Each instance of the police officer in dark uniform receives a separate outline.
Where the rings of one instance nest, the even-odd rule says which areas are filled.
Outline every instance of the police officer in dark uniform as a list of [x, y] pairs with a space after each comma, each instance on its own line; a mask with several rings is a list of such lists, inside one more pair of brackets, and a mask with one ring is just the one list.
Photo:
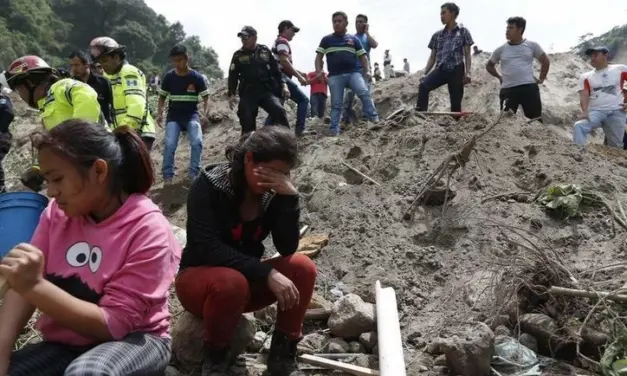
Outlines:
[[228, 81], [228, 95], [232, 107], [234, 106], [235, 94], [237, 90], [240, 98], [238, 109], [238, 114], [243, 134], [256, 130], [256, 120], [259, 107], [263, 108], [269, 115], [274, 124], [279, 124], [289, 127], [289, 123], [287, 119], [285, 110], [279, 98], [289, 99], [289, 91], [284, 78], [279, 69], [278, 63], [274, 57], [270, 48], [264, 45], [257, 44], [257, 32], [252, 26], [246, 26], [237, 34], [242, 42], [242, 48], [234, 53], [230, 66]]
[[0, 194], [5, 193], [6, 192], [5, 183], [5, 175], [2, 163], [5, 156], [9, 151], [11, 147], [12, 135], [10, 132], [9, 127], [14, 118], [14, 112], [12, 104], [8, 96], [4, 95], [2, 91], [3, 88], [8, 88], [5, 76], [5, 71], [0, 74]]

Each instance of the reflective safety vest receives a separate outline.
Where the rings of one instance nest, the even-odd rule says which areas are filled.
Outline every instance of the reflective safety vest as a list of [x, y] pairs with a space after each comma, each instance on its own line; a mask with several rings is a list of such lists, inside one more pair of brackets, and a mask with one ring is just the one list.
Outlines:
[[100, 106], [98, 102], [98, 94], [93, 88], [82, 82], [70, 78], [66, 78], [58, 81], [51, 85], [45, 98], [40, 99], [37, 103], [44, 128], [48, 131], [64, 121], [71, 119], [81, 119], [96, 123], [103, 123], [103, 119]]
[[105, 77], [110, 81], [113, 95], [113, 113], [114, 123], [112, 128], [116, 128], [122, 126], [127, 126], [137, 130], [143, 137], [154, 138], [156, 131], [155, 123], [149, 111], [146, 98], [147, 85], [145, 76], [139, 69], [125, 62], [118, 73], [110, 75], [105, 74]]

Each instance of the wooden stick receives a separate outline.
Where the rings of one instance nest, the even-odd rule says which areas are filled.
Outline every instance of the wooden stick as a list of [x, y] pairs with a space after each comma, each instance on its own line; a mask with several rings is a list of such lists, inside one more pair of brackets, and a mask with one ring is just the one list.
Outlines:
[[577, 297], [590, 298], [594, 299], [603, 298], [605, 299], [623, 303], [627, 303], [627, 295], [623, 294], [615, 294], [607, 292], [597, 292], [584, 290], [580, 290], [561, 287], [553, 286], [547, 291], [551, 294], [561, 296]]
[[305, 225], [300, 229], [300, 233], [299, 234], [301, 239], [306, 233], [307, 233], [310, 227], [309, 225]]
[[444, 116], [467, 116], [471, 114], [473, 114], [473, 112], [462, 111], [460, 112], [448, 112], [428, 111], [420, 111], [419, 114], [427, 115]]
[[309, 309], [306, 311], [305, 318], [307, 320], [326, 320], [330, 317], [331, 313], [331, 310], [326, 308], [312, 308], [314, 309]]
[[348, 168], [362, 177], [378, 186], [381, 186], [381, 184], [376, 181], [363, 173], [357, 169], [346, 163], [347, 162], [342, 161], [342, 164]]
[[313, 365], [320, 366], [330, 369], [342, 371], [356, 376], [378, 376], [380, 375], [379, 371], [371, 369], [350, 364], [343, 363], [336, 361], [316, 356], [306, 354], [298, 357], [298, 361], [299, 360], [304, 363]]
[[330, 353], [326, 354], [316, 354], [316, 356], [321, 357], [327, 359], [339, 359], [348, 358], [356, 356], [362, 356], [367, 355], [369, 354], [359, 353]]

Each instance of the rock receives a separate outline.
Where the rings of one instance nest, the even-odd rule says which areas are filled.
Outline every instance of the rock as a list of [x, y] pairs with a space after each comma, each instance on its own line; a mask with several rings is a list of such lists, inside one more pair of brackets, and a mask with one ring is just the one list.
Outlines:
[[438, 206], [442, 205], [446, 202], [450, 202], [456, 196], [456, 192], [452, 188], [446, 189], [446, 187], [436, 187], [428, 191], [424, 199], [424, 203], [429, 206]]
[[372, 354], [376, 356], [380, 355], [379, 354], [378, 347], [378, 345], [375, 345], [372, 350]]
[[372, 331], [375, 327], [376, 320], [375, 315], [375, 308], [373, 304], [364, 302], [360, 297], [354, 294], [349, 294], [344, 296], [335, 302], [331, 315], [328, 321], [328, 327], [333, 335], [344, 338], [352, 338], [357, 337], [363, 333]]
[[544, 314], [528, 313], [520, 316], [519, 320], [522, 332], [528, 333], [540, 341], [545, 340], [549, 340], [552, 336], [556, 336], [559, 332], [559, 328], [556, 322], [550, 317]]
[[498, 326], [494, 331], [495, 336], [500, 336], [498, 335], [505, 336], [511, 336], [511, 332], [510, 329], [505, 326], [501, 325], [502, 326]]
[[354, 361], [350, 363], [358, 366], [377, 370], [378, 368], [379, 370], [379, 365], [377, 356], [371, 355], [360, 355], [355, 357]]
[[433, 372], [436, 374], [443, 375], [447, 375], [448, 373], [448, 368], [445, 366], [434, 366], [433, 368]]
[[434, 365], [439, 366], [446, 366], [447, 364], [446, 355], [439, 355], [434, 361]]
[[183, 229], [177, 226], [172, 225], [171, 228], [175, 236], [175, 237], [183, 249], [186, 245], [187, 241], [186, 230]]
[[438, 337], [428, 344], [427, 347], [426, 352], [432, 355], [439, 355], [443, 353], [443, 346], [446, 341], [442, 338]]
[[249, 349], [253, 352], [258, 352], [262, 349], [264, 344], [269, 336], [265, 332], [261, 331], [257, 331], [259, 332], [255, 333], [254, 337], [250, 345], [249, 344]]
[[366, 351], [370, 352], [377, 345], [378, 341], [378, 337], [376, 332], [368, 332], [366, 333], [362, 333], [359, 337], [359, 342], [362, 344]]
[[493, 330], [500, 326], [506, 326], [506, 328], [509, 324], [510, 319], [508, 315], [497, 315], [485, 321], [487, 322], [485, 323]]
[[478, 322], [479, 323], [466, 324], [453, 333], [452, 337], [446, 339], [441, 346], [443, 353], [446, 355], [447, 365], [452, 374], [463, 376], [489, 376], [491, 372], [491, 363], [494, 341], [494, 334], [490, 328], [484, 323]]
[[329, 338], [323, 334], [319, 333], [310, 333], [312, 334], [305, 335], [298, 345], [298, 351], [309, 354], [321, 353], [324, 352], [329, 342]]
[[253, 312], [254, 317], [258, 320], [258, 324], [261, 328], [265, 330], [269, 330], [274, 324], [276, 320], [277, 312], [277, 304], [273, 304], [261, 310]]
[[538, 342], [535, 337], [527, 333], [523, 333], [518, 339], [519, 343], [533, 351], [537, 353], [538, 349]]
[[[181, 370], [185, 372], [189, 372], [201, 366], [204, 355], [204, 341], [203, 337], [204, 331], [204, 325], [202, 319], [197, 318], [188, 312], [184, 312], [180, 317], [172, 330], [172, 352], [173, 356], [181, 366]], [[257, 330], [254, 318], [252, 314], [243, 314], [239, 322], [231, 343], [234, 353], [239, 354], [243, 353], [254, 338]]]
[[315, 293], [314, 294], [311, 300], [308, 308], [310, 309], [323, 308], [327, 309], [331, 309], [333, 304], [327, 300], [323, 297]]
[[350, 347], [348, 343], [344, 340], [340, 338], [333, 338], [329, 341], [328, 346], [328, 352], [331, 353], [349, 353], [350, 351]]
[[349, 352], [352, 353], [365, 353], [365, 347], [359, 342], [354, 341], [349, 343]]
[[179, 370], [171, 366], [168, 366], [165, 371], [164, 376], [181, 376], [182, 374]]

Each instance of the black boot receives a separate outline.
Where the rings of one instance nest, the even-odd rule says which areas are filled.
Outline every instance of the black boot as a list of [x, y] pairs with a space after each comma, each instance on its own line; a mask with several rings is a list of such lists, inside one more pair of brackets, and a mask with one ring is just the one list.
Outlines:
[[201, 376], [224, 376], [228, 375], [228, 370], [231, 364], [231, 358], [229, 348], [215, 349], [209, 349], [205, 350], [205, 355], [201, 372]]
[[275, 329], [272, 339], [267, 362], [267, 370], [270, 376], [305, 376], [305, 374], [300, 370], [296, 359], [297, 355], [297, 345], [300, 340], [291, 340], [283, 333]]

